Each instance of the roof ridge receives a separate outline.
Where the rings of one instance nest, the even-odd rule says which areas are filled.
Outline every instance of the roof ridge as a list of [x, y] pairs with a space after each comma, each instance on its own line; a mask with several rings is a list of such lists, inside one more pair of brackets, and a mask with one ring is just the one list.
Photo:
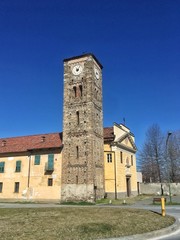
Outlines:
[[42, 133], [36, 134], [24, 135], [20, 136], [6, 137], [0, 138], [0, 140], [6, 140], [14, 138], [18, 138], [29, 137], [37, 136], [50, 135], [56, 134], [60, 134], [63, 132], [54, 132], [52, 133]]

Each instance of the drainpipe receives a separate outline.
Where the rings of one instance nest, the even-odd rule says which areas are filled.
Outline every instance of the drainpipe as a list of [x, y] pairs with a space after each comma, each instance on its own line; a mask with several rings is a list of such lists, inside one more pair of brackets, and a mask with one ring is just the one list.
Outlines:
[[31, 168], [30, 170], [31, 164], [31, 154], [28, 156], [29, 160], [28, 173], [28, 181], [27, 186], [29, 189], [30, 183], [30, 172]]
[[115, 191], [115, 199], [117, 199], [117, 181], [116, 177], [117, 179], [116, 168], [116, 158], [115, 151], [112, 151], [114, 155], [114, 181], [115, 187], [114, 185]]

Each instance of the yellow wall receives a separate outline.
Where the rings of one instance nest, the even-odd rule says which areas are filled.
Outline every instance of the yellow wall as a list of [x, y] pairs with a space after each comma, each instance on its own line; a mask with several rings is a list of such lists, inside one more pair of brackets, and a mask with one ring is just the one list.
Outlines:
[[[131, 141], [130, 141], [128, 137], [119, 142], [117, 141], [123, 136], [130, 132], [126, 127], [120, 128], [116, 126], [114, 126], [114, 130], [115, 138], [113, 146], [111, 146], [111, 143], [106, 143], [104, 146], [104, 162], [105, 170], [104, 168], [105, 174], [105, 192], [110, 196], [115, 197], [115, 190], [117, 193], [117, 197], [120, 196], [127, 196], [127, 185], [126, 178], [129, 177], [130, 179], [130, 187], [131, 195], [136, 195], [137, 193], [137, 187], [136, 164], [136, 158], [135, 151], [134, 147], [131, 142], [132, 141], [134, 142], [134, 138], [135, 137], [131, 136]], [[112, 155], [112, 162], [108, 162], [107, 159], [107, 155], [111, 153]], [[122, 153], [122, 163], [121, 160], [121, 151]]]
[[[114, 172], [115, 171], [114, 164], [114, 153], [111, 152], [111, 149], [109, 145], [105, 144], [104, 147], [104, 161], [105, 177], [105, 192], [114, 192], [115, 187], [115, 183]], [[107, 163], [107, 154], [112, 154], [112, 162]]]
[[[44, 154], [41, 154], [40, 165], [35, 165], [34, 163], [35, 155], [28, 156], [2, 157], [0, 158], [0, 162], [5, 162], [5, 166], [4, 173], [0, 173], [0, 182], [3, 182], [3, 186], [2, 193], [0, 193], [0, 199], [5, 199], [28, 200], [60, 200], [61, 173], [61, 166], [62, 154], [58, 153], [54, 153], [54, 171], [49, 173], [45, 172], [45, 165], [48, 160], [48, 153]], [[21, 172], [15, 172], [16, 164], [16, 160], [21, 160]], [[14, 188], [15, 182], [20, 182], [19, 193], [14, 193]], [[53, 186], [48, 186], [48, 178], [53, 178]], [[30, 167], [30, 177], [28, 177], [29, 173], [29, 165]]]

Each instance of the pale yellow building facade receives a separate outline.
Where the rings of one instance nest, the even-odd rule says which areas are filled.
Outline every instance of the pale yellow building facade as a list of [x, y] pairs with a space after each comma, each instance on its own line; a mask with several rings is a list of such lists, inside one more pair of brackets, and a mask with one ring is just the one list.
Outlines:
[[136, 161], [136, 156], [135, 154], [137, 149], [136, 148], [134, 135], [130, 131], [127, 127], [122, 124], [117, 124], [115, 123], [113, 127], [104, 129], [104, 160], [105, 170], [104, 168], [105, 174], [105, 190], [107, 197], [114, 198], [116, 199], [120, 197], [128, 197], [133, 195], [137, 195], [137, 184]]
[[61, 175], [62, 151], [61, 134], [57, 133], [49, 134], [29, 136], [22, 137], [10, 138], [0, 140], [0, 200], [21, 201], [26, 200], [31, 201], [53, 201], [57, 202], [60, 198], [61, 190]]

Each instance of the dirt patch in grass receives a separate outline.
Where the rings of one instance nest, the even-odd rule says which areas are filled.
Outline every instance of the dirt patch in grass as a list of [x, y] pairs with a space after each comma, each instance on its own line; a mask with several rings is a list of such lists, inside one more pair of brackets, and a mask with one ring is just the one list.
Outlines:
[[137, 234], [160, 229], [173, 224], [174, 220], [172, 217], [167, 216], [163, 217], [158, 214], [148, 211], [136, 209], [107, 208], [89, 207], [63, 207], [61, 208], [53, 208], [5, 209], [0, 209], [0, 224], [1, 240], [11, 240], [32, 240], [43, 240], [49, 239], [54, 240], [82, 240], [86, 239], [86, 240], [110, 237], [116, 237], [128, 235]]

